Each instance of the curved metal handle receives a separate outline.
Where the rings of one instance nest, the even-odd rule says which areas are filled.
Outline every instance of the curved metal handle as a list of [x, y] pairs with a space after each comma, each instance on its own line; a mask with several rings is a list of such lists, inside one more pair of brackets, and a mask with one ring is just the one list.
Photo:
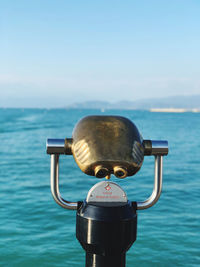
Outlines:
[[59, 154], [51, 154], [51, 171], [50, 176], [51, 192], [53, 197], [57, 204], [66, 209], [75, 210], [77, 209], [78, 203], [76, 202], [71, 202], [66, 200], [61, 197], [59, 190]]
[[146, 209], [153, 206], [158, 200], [161, 194], [162, 188], [162, 182], [163, 174], [162, 176], [163, 164], [163, 156], [167, 155], [168, 153], [168, 143], [167, 141], [159, 140], [160, 141], [154, 140], [146, 140], [144, 144], [146, 146], [148, 153], [145, 154], [148, 155], [154, 155], [155, 157], [155, 167], [154, 182], [154, 186], [153, 191], [150, 197], [144, 201], [140, 202], [137, 202], [137, 209], [140, 210]]
[[154, 205], [158, 200], [161, 194], [162, 188], [162, 174], [163, 160], [163, 156], [155, 156], [155, 169], [154, 184], [154, 188], [152, 193], [150, 197], [146, 200], [142, 202], [137, 202], [137, 209], [140, 210], [146, 209]]

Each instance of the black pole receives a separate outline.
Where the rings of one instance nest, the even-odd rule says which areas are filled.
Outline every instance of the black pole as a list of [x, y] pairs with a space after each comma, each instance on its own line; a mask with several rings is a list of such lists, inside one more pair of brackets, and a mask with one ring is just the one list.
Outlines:
[[112, 266], [119, 267], [125, 267], [125, 252], [124, 254], [114, 255], [108, 255], [104, 256], [95, 254], [87, 253], [86, 251], [86, 267], [103, 267], [101, 266], [108, 267]]
[[86, 267], [125, 267], [125, 263], [126, 253], [136, 239], [137, 225], [136, 205], [132, 205], [132, 202], [124, 203], [95, 203], [91, 204], [84, 202], [79, 207], [77, 211], [76, 232], [76, 236], [82, 246], [86, 252]]

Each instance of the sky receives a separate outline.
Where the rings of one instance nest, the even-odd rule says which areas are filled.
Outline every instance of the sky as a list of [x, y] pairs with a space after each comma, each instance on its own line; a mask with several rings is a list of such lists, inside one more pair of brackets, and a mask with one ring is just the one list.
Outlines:
[[63, 107], [77, 102], [97, 100], [114, 102], [124, 100], [132, 101], [147, 98], [157, 98], [178, 95], [193, 95], [200, 94], [200, 1], [196, 0], [115, 0], [41, 0], [0, 0], [0, 107]]

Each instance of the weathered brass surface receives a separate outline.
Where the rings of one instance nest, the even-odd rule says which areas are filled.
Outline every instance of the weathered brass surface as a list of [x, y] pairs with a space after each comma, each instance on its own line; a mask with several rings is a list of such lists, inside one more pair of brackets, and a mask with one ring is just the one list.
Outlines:
[[89, 175], [95, 176], [100, 178], [108, 176], [114, 173], [117, 177], [122, 178], [134, 175], [141, 167], [144, 157], [144, 148], [142, 144], [143, 140], [135, 125], [131, 121], [126, 118], [118, 116], [88, 116], [79, 121], [75, 127], [72, 135], [73, 141], [71, 146], [73, 155], [78, 165], [83, 172]]

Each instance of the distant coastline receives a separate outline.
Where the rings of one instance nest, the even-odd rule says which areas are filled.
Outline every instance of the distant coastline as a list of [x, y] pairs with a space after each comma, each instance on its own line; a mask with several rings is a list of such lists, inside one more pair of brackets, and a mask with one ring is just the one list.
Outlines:
[[[198, 95], [178, 96], [174, 96], [162, 98], [146, 98], [133, 101], [127, 100], [122, 100], [115, 102], [110, 99], [109, 100], [105, 99], [105, 101], [92, 99], [93, 100], [88, 101], [74, 102], [76, 103], [70, 102], [64, 101], [66, 104], [62, 105], [63, 101], [56, 101], [55, 105], [49, 102], [48, 104], [43, 103], [43, 104], [36, 101], [32, 101], [32, 104], [23, 105], [19, 102], [15, 100], [15, 104], [10, 105], [5, 101], [0, 107], [2, 109], [13, 109], [17, 108], [24, 109], [85, 109], [102, 110], [102, 112], [108, 110], [145, 110], [153, 112], [170, 112], [176, 113], [191, 112], [200, 113], [200, 94]], [[26, 103], [30, 102], [27, 99]]]
[[200, 112], [200, 95], [194, 95], [192, 96], [173, 96], [164, 98], [160, 98], [144, 99], [133, 101], [128, 101], [124, 100], [117, 102], [99, 101], [93, 100], [95, 101], [88, 101], [76, 103], [71, 104], [66, 106], [66, 108], [83, 109], [94, 109], [107, 110], [111, 109], [138, 110], [148, 110], [152, 112], [174, 112], [178, 113], [189, 112]]
[[153, 108], [148, 111], [152, 112], [156, 112], [171, 113], [183, 113], [187, 112], [200, 113], [200, 109], [188, 109], [172, 108]]

